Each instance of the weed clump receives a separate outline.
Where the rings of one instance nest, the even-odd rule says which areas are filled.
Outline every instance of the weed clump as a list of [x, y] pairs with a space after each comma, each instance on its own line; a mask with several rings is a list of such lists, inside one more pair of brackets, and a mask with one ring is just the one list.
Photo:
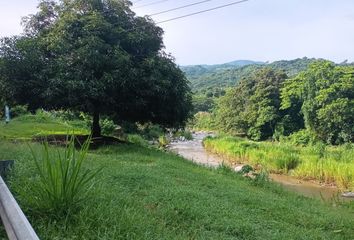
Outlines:
[[86, 159], [91, 139], [87, 139], [78, 152], [75, 148], [75, 138], [73, 135], [69, 141], [62, 154], [59, 150], [56, 152], [52, 152], [47, 142], [43, 142], [43, 147], [40, 153], [37, 153], [31, 148], [32, 155], [35, 163], [36, 171], [39, 177], [39, 183], [34, 189], [39, 201], [40, 208], [46, 211], [53, 213], [58, 216], [65, 215], [74, 211], [87, 199], [90, 189], [93, 184], [93, 180], [99, 171], [100, 170], [92, 171], [83, 168], [83, 164]]

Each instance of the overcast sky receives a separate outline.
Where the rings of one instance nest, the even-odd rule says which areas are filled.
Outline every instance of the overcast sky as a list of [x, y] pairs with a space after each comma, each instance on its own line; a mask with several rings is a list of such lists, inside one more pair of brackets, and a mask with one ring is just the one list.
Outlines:
[[[272, 61], [284, 59], [292, 59], [305, 56], [309, 57], [324, 58], [339, 62], [346, 60], [354, 61], [354, 0], [251, 0], [247, 2], [210, 12], [166, 23], [159, 24], [165, 31], [165, 40], [166, 50], [176, 57], [177, 63], [182, 65], [195, 64], [209, 64], [222, 63], [240, 59], [245, 59], [261, 61]], [[21, 33], [20, 21], [22, 17], [36, 11], [37, 0], [0, 0], [0, 36], [7, 36]], [[171, 0], [141, 0], [134, 6], [138, 15], [146, 15], [196, 2], [202, 0], [183, 0], [179, 1]], [[179, 16], [233, 2], [235, 0], [215, 0], [203, 4], [153, 17], [157, 22]], [[143, 7], [141, 6], [155, 2], [161, 3]]]

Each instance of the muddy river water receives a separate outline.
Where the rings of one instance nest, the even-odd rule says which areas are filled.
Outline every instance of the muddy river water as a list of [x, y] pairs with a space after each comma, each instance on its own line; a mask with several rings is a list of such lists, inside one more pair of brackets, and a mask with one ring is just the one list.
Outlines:
[[[310, 182], [300, 180], [290, 176], [284, 175], [271, 174], [270, 177], [274, 182], [279, 183], [283, 187], [288, 190], [293, 191], [305, 196], [310, 197], [320, 198], [326, 200], [349, 200], [349, 198], [343, 198], [337, 187], [322, 186], [318, 184]], [[170, 150], [185, 158], [194, 162], [198, 164], [204, 165], [210, 167], [217, 167], [222, 164], [223, 160], [220, 156], [213, 155], [208, 153], [204, 148], [202, 142], [205, 137], [210, 135], [206, 133], [198, 133], [193, 135], [193, 140], [189, 141], [175, 141], [170, 144]]]

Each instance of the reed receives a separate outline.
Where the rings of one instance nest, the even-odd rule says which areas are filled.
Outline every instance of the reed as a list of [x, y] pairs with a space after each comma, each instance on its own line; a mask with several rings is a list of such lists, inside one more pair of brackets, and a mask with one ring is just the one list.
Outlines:
[[340, 146], [335, 147], [322, 144], [317, 144], [313, 146], [302, 147], [291, 145], [287, 143], [271, 142], [253, 142], [242, 138], [226, 137], [217, 137], [215, 138], [207, 138], [204, 142], [204, 147], [209, 151], [221, 155], [232, 163], [249, 163], [255, 166], [260, 165], [274, 173], [281, 173], [290, 174], [301, 179], [314, 180], [327, 184], [334, 184], [344, 190], [354, 190], [354, 149], [352, 145]]

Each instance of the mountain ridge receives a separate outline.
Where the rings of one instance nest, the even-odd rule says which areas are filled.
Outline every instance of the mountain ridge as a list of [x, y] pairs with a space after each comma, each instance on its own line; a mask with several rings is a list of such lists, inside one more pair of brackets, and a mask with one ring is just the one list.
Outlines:
[[237, 60], [223, 64], [207, 65], [196, 65], [180, 66], [181, 70], [185, 73], [187, 78], [190, 82], [190, 86], [194, 92], [204, 92], [217, 89], [222, 89], [233, 86], [241, 79], [248, 76], [258, 69], [265, 67], [270, 67], [283, 70], [291, 77], [308, 68], [309, 65], [315, 61], [324, 59], [320, 59], [303, 57], [291, 60], [282, 60], [271, 62], [272, 63], [249, 60]]

